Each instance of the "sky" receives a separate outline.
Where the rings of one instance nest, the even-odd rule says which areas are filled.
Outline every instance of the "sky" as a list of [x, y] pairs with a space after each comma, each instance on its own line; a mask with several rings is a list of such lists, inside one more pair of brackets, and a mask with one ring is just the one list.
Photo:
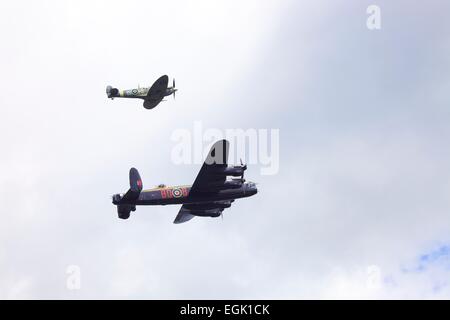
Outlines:
[[[3, 1], [0, 5], [1, 66], [0, 125], [1, 140], [0, 177], [0, 299], [450, 299], [450, 126], [450, 26], [448, 2], [434, 0], [423, 3], [407, 1], [204, 1]], [[205, 129], [279, 129], [279, 171], [271, 175], [262, 174], [258, 163], [250, 164], [245, 177], [258, 183], [258, 195], [237, 201], [224, 212], [224, 219], [196, 218], [180, 226], [172, 223], [179, 206], [139, 207], [128, 220], [119, 220], [110, 195], [127, 190], [129, 167], [139, 168], [145, 187], [193, 183], [200, 164], [174, 164], [171, 158], [175, 130], [192, 130], [199, 121]], [[152, 84], [162, 73], [176, 79], [178, 91], [175, 101], [170, 97], [153, 110], [145, 110], [139, 100], [108, 100], [104, 91], [107, 84], [125, 89]], [[366, 24], [370, 4], [380, 7], [381, 29], [370, 30]], [[71, 286], [75, 271], [78, 286]]]

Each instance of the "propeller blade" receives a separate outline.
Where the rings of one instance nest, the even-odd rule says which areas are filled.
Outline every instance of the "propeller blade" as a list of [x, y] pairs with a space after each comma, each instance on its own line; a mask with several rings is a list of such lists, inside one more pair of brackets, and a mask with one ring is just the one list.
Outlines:
[[173, 78], [173, 88], [175, 88], [175, 78]]
[[[245, 168], [242, 172], [241, 179], [245, 181], [244, 176]], [[241, 167], [244, 167], [244, 165], [241, 157], [240, 160]]]

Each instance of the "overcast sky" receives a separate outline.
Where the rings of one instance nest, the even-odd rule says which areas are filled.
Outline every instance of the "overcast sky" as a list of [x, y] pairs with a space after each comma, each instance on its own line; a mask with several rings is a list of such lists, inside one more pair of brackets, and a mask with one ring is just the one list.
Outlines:
[[[0, 4], [1, 70], [0, 120], [1, 148], [0, 298], [152, 298], [250, 298], [450, 298], [450, 95], [450, 5], [446, 0], [418, 3], [411, 1], [202, 1], [4, 1]], [[171, 160], [173, 130], [192, 130], [197, 120], [206, 128], [280, 129], [280, 169], [277, 175], [261, 175], [259, 164], [250, 165], [245, 177], [258, 182], [259, 193], [253, 197], [236, 201], [222, 219], [196, 218], [182, 225], [171, 224], [180, 206], [140, 207], [125, 221], [119, 219], [109, 196], [128, 189], [128, 170], [132, 165], [139, 169], [146, 188], [159, 184], [191, 184], [201, 165], [175, 165]], [[144, 109], [140, 100], [106, 99], [106, 84], [126, 89], [150, 84], [164, 73], [177, 80], [177, 99], [170, 97], [153, 110]], [[381, 30], [368, 30], [366, 8], [373, 3], [381, 8]], [[73, 264], [81, 270], [81, 289], [67, 289], [67, 268]]]

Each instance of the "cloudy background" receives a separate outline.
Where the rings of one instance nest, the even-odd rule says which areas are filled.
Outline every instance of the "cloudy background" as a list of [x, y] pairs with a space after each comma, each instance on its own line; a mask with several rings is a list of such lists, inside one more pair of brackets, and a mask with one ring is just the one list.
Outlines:
[[[320, 1], [204, 1], [7, 1], [0, 3], [0, 65], [1, 149], [0, 298], [152, 298], [450, 298], [450, 98], [450, 4], [445, 1]], [[258, 195], [235, 202], [222, 219], [197, 218], [183, 225], [172, 225], [179, 206], [141, 207], [127, 221], [119, 220], [110, 198], [113, 193], [127, 191], [129, 166], [138, 167], [146, 185], [192, 183], [200, 165], [176, 165], [171, 161], [172, 135], [175, 129], [192, 130], [196, 120], [206, 128], [280, 129], [280, 169], [277, 175], [261, 176], [258, 164], [249, 166], [247, 177], [260, 183]], [[122, 88], [151, 84], [162, 73], [176, 78], [179, 90], [176, 102], [170, 97], [152, 111], [143, 109], [139, 100], [107, 100], [104, 87], [109, 84]], [[381, 8], [381, 30], [368, 30], [366, 8], [373, 3]], [[67, 289], [67, 268], [73, 264], [81, 269], [81, 290]]]

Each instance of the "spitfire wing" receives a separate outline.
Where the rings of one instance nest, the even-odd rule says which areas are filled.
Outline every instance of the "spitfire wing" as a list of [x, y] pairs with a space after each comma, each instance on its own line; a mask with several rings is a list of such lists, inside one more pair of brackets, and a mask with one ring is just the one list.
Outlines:
[[148, 109], [152, 109], [158, 105], [162, 100], [164, 98], [159, 98], [161, 99], [144, 100], [143, 107], [144, 105], [144, 108]]
[[191, 188], [190, 193], [191, 196], [197, 194], [202, 193], [210, 193], [213, 191], [208, 191], [208, 185], [215, 183], [225, 182], [227, 175], [223, 172], [227, 165], [229, 149], [229, 142], [226, 140], [219, 140], [212, 146], [207, 157], [198, 174]]
[[147, 95], [144, 100], [143, 106], [147, 109], [151, 109], [157, 106], [161, 101], [164, 98], [166, 90], [168, 86], [168, 77], [167, 75], [163, 75], [157, 80], [155, 82], [151, 87], [148, 92]]
[[231, 203], [235, 201], [232, 199], [230, 200], [217, 201], [192, 204], [185, 204], [181, 207], [179, 212], [174, 221], [175, 224], [178, 224], [186, 222], [190, 220], [196, 216], [202, 216], [217, 217], [221, 215], [224, 209], [231, 206]]
[[167, 75], [163, 75], [152, 85], [147, 94], [147, 98], [151, 99], [154, 97], [160, 99], [158, 98], [163, 98], [165, 93], [168, 86], [168, 77]]

